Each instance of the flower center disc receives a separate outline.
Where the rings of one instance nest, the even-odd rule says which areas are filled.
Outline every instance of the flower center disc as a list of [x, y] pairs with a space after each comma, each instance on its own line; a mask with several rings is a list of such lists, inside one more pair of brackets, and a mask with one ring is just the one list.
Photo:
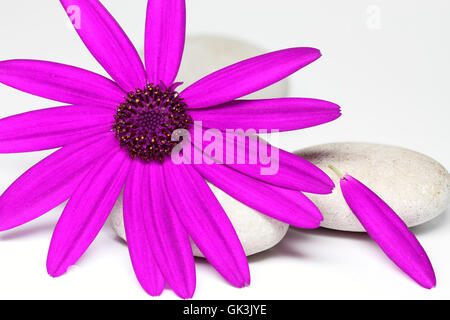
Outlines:
[[132, 158], [137, 157], [146, 162], [153, 160], [163, 161], [166, 156], [170, 155], [171, 151], [178, 141], [172, 141], [172, 133], [178, 129], [188, 129], [192, 124], [192, 119], [186, 112], [187, 105], [174, 89], [175, 85], [168, 88], [162, 84], [158, 85], [149, 84], [142, 90], [138, 89], [134, 92], [129, 92], [126, 101], [119, 106], [116, 114], [113, 128], [116, 134], [116, 138], [120, 141], [120, 145], [128, 150]]

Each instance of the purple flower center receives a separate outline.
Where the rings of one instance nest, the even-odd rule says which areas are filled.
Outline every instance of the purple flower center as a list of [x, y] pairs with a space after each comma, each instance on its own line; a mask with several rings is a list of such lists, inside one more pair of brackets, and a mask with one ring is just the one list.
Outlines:
[[156, 160], [163, 161], [171, 152], [178, 141], [172, 141], [172, 133], [178, 129], [189, 129], [192, 124], [192, 119], [186, 112], [187, 105], [175, 90], [177, 83], [168, 88], [162, 84], [158, 85], [148, 84], [143, 90], [138, 89], [134, 92], [129, 92], [125, 102], [120, 105], [115, 116], [115, 121], [113, 127], [121, 146], [127, 149], [133, 159], [137, 157], [144, 161], [148, 161]]

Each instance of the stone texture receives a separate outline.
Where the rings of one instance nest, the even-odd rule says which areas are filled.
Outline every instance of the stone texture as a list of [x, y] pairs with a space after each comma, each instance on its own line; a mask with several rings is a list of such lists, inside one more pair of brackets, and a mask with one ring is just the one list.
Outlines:
[[339, 178], [327, 167], [330, 163], [343, 172], [348, 173], [364, 183], [375, 192], [394, 209], [409, 227], [419, 225], [432, 219], [444, 212], [448, 208], [450, 201], [450, 175], [444, 167], [434, 160], [422, 154], [407, 149], [384, 145], [361, 143], [332, 143], [303, 149], [295, 153], [315, 164], [327, 173], [334, 181], [336, 188], [331, 195], [308, 195], [316, 204], [324, 216], [323, 227], [339, 230], [350, 231], [364, 231], [361, 225], [351, 212], [342, 196], [339, 185]]

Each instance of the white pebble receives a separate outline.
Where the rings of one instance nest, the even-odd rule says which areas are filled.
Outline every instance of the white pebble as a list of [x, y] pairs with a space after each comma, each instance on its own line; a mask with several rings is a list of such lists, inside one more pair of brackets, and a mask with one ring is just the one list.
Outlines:
[[[177, 81], [184, 83], [179, 89], [181, 90], [189, 85], [214, 72], [228, 66], [246, 59], [262, 54], [267, 53], [268, 51], [251, 44], [241, 41], [219, 36], [202, 36], [201, 35], [187, 37], [182, 62], [177, 79]], [[255, 93], [243, 98], [262, 99], [276, 98], [285, 97], [288, 92], [288, 79], [283, 80]], [[139, 52], [143, 60], [144, 58], [144, 51], [142, 48]]]
[[321, 226], [332, 229], [348, 231], [364, 231], [361, 225], [349, 209], [341, 193], [338, 176], [327, 166], [330, 164], [361, 181], [381, 197], [403, 220], [410, 227], [422, 224], [440, 215], [448, 208], [450, 201], [450, 175], [444, 167], [434, 160], [422, 154], [407, 149], [384, 145], [361, 143], [330, 143], [300, 150], [296, 154], [310, 161], [326, 172], [334, 181], [336, 187], [331, 195], [308, 195], [320, 209], [325, 219]]

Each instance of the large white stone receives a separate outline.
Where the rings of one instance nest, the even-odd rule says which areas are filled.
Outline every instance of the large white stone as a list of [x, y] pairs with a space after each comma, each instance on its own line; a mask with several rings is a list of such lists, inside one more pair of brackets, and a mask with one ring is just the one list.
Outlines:
[[[265, 50], [243, 42], [227, 38], [215, 36], [196, 36], [188, 37], [180, 71], [177, 79], [184, 82], [183, 88], [217, 70], [242, 60], [264, 53]], [[237, 201], [215, 187], [210, 186], [229, 217], [237, 233], [247, 255], [251, 255], [268, 249], [274, 246], [283, 239], [288, 229], [288, 225], [263, 215]], [[273, 98], [286, 96], [288, 88], [287, 80], [282, 81], [249, 96], [255, 99]], [[121, 239], [126, 240], [123, 222], [122, 205], [122, 197], [117, 202], [110, 216], [111, 225]], [[197, 247], [193, 243], [193, 251], [195, 256], [202, 256]], [[139, 50], [142, 58], [143, 58], [143, 50]]]
[[[200, 35], [187, 37], [182, 63], [176, 80], [185, 83], [179, 88], [181, 89], [214, 72], [235, 63], [267, 52], [268, 51], [258, 47], [241, 41], [219, 36], [213, 36]], [[285, 97], [288, 92], [288, 78], [264, 89], [250, 95], [244, 98], [263, 99]], [[139, 52], [143, 60], [144, 58], [144, 51], [142, 48]]]
[[424, 223], [443, 213], [448, 208], [450, 201], [450, 175], [444, 167], [434, 160], [422, 154], [402, 148], [383, 145], [363, 143], [332, 143], [299, 150], [296, 154], [310, 161], [326, 172], [334, 181], [336, 187], [331, 195], [307, 195], [314, 201], [321, 211], [324, 217], [322, 226], [327, 228], [348, 231], [364, 231], [363, 227], [351, 212], [342, 195], [339, 185], [339, 178], [327, 167], [330, 163], [345, 173], [348, 173], [362, 182], [370, 188], [392, 207], [395, 211], [405, 222], [410, 227]]
[[[243, 246], [245, 252], [247, 256], [266, 250], [274, 246], [281, 241], [286, 234], [289, 226], [283, 223], [263, 215], [241, 203], [233, 198], [229, 196], [219, 189], [210, 185], [211, 188], [227, 214], [234, 227]], [[110, 215], [110, 221], [113, 228], [119, 237], [126, 240], [123, 218], [123, 200], [121, 195]], [[194, 255], [199, 257], [203, 256], [193, 242], [192, 244]]]

